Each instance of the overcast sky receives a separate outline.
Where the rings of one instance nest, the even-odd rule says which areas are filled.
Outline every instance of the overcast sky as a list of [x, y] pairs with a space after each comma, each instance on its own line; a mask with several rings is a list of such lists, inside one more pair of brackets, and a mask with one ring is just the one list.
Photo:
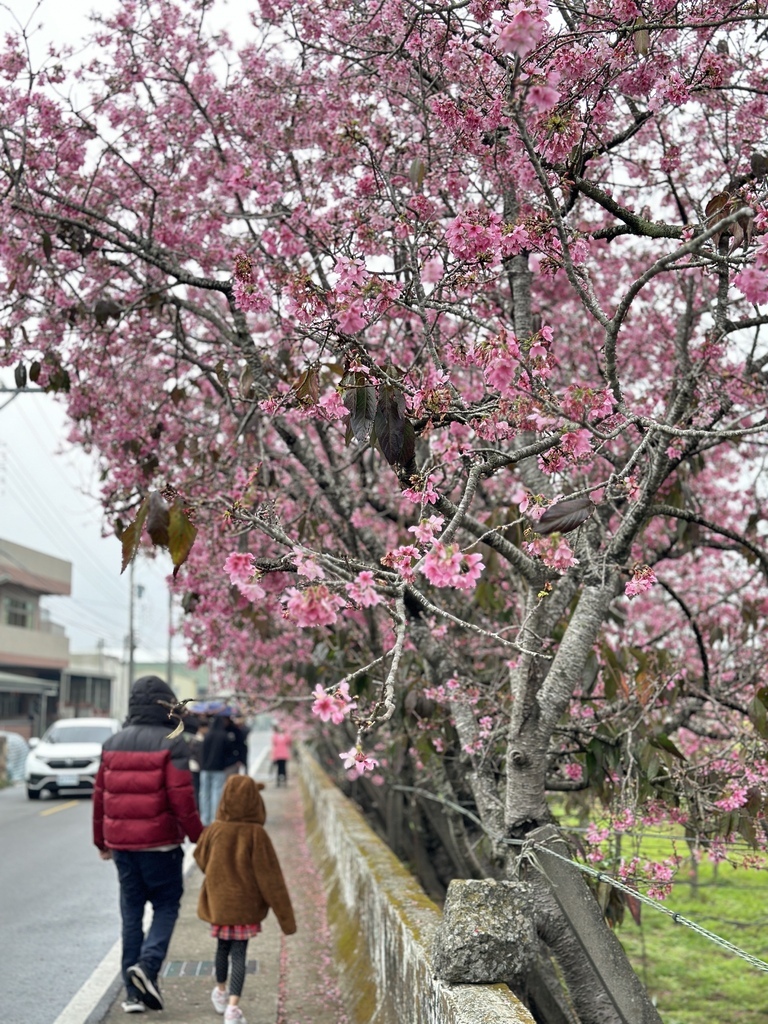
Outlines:
[[[102, 538], [102, 514], [97, 499], [99, 486], [92, 460], [67, 445], [63, 410], [53, 397], [32, 389], [11, 400], [11, 393], [0, 391], [0, 537], [66, 560], [73, 564], [73, 596], [45, 599], [53, 619], [65, 626], [73, 652], [94, 650], [101, 639], [107, 651], [122, 654], [129, 625], [129, 571], [121, 575], [121, 546], [114, 536]], [[168, 637], [168, 592], [165, 580], [173, 567], [165, 551], [156, 560], [137, 562], [134, 582], [144, 590], [135, 603], [135, 626], [140, 660], [166, 660]], [[12, 373], [2, 371], [0, 384], [7, 386], [12, 383]]]

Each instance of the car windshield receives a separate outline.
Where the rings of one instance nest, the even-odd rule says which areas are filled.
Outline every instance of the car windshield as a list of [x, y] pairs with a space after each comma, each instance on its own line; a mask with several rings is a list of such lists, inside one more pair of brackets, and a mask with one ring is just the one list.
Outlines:
[[83, 743], [102, 744], [112, 733], [112, 729], [105, 725], [92, 725], [84, 724], [75, 726], [66, 726], [55, 725], [50, 728], [43, 738], [43, 742], [52, 743]]

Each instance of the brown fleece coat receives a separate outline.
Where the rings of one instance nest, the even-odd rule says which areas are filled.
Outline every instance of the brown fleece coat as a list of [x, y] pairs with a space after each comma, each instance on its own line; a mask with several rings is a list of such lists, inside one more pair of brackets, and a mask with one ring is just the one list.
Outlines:
[[284, 934], [291, 934], [297, 931], [293, 910], [280, 865], [270, 839], [263, 826], [266, 819], [266, 811], [260, 791], [264, 787], [246, 775], [232, 775], [226, 781], [215, 821], [203, 832], [194, 852], [195, 859], [206, 876], [199, 896], [198, 915], [202, 920], [221, 925], [252, 924], [261, 922], [272, 909]]

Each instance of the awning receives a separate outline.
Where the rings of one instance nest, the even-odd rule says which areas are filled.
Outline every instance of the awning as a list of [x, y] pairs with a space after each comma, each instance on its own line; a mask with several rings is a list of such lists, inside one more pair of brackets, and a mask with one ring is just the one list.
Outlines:
[[18, 675], [4, 672], [0, 672], [0, 692], [33, 694], [38, 695], [47, 691], [48, 696], [57, 696], [59, 692], [59, 682], [55, 680], [35, 678], [36, 677]]

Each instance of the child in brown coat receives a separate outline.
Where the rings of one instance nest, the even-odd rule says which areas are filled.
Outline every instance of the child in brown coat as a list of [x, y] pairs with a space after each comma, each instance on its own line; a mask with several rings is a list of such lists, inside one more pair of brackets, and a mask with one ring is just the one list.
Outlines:
[[[266, 811], [260, 792], [264, 787], [246, 775], [232, 775], [226, 780], [215, 821], [203, 832], [194, 852], [195, 859], [206, 876], [199, 896], [198, 917], [211, 923], [211, 935], [217, 939], [215, 966], [217, 984], [210, 995], [216, 1012], [224, 1015], [224, 1020], [245, 1024], [245, 1019], [238, 1005], [244, 981], [248, 940], [261, 931], [261, 922], [272, 909], [283, 932], [287, 935], [297, 931], [290, 899], [279, 863], [270, 839], [263, 826], [266, 819]], [[230, 961], [232, 970], [228, 997], [225, 989]]]

